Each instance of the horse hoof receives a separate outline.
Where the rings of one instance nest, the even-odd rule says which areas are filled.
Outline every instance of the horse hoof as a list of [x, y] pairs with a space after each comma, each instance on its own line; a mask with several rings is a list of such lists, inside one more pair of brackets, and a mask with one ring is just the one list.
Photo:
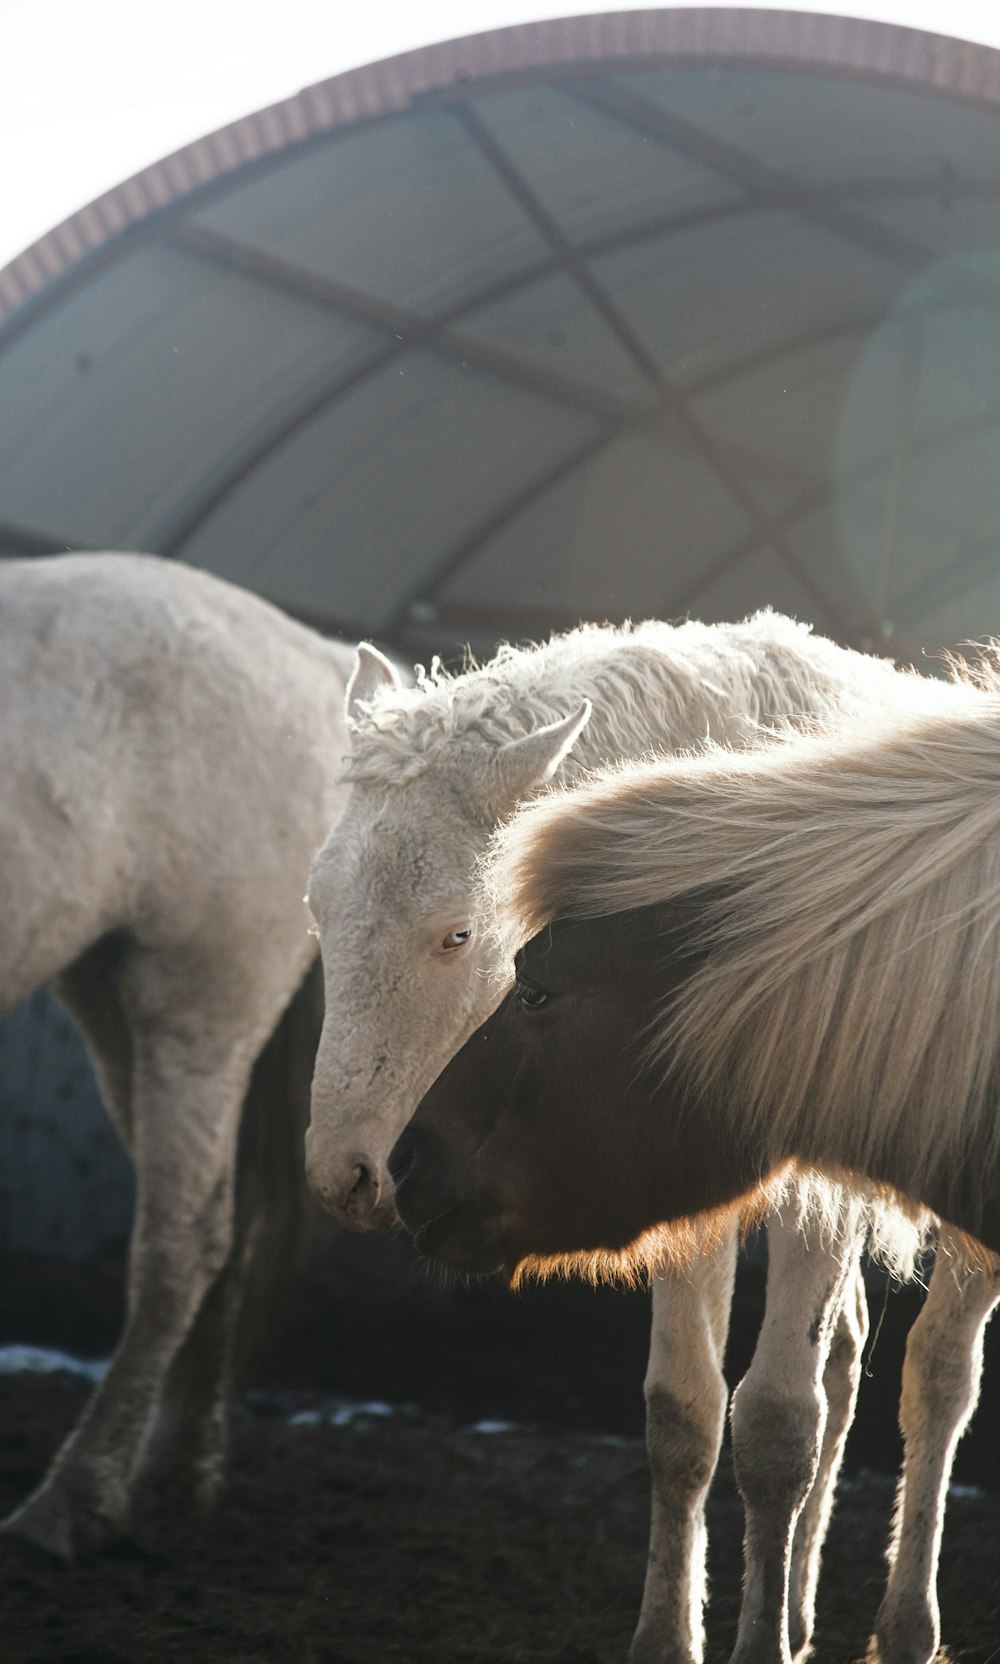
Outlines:
[[931, 1664], [938, 1651], [940, 1638], [938, 1626], [924, 1609], [905, 1613], [899, 1620], [888, 1623], [880, 1620], [877, 1625], [874, 1643], [869, 1656], [880, 1664]]
[[219, 1452], [214, 1452], [202, 1462], [169, 1465], [164, 1461], [147, 1465], [133, 1484], [129, 1521], [129, 1535], [135, 1541], [158, 1543], [161, 1538], [189, 1525], [193, 1519], [206, 1519], [215, 1509], [225, 1488], [226, 1470], [224, 1456]]
[[74, 1506], [69, 1496], [60, 1488], [43, 1485], [0, 1524], [0, 1533], [41, 1553], [50, 1559], [71, 1565], [80, 1554], [96, 1552], [120, 1536], [120, 1526], [95, 1511], [86, 1511]]
[[68, 1564], [75, 1560], [75, 1548], [67, 1510], [60, 1508], [54, 1499], [41, 1495], [29, 1499], [0, 1523], [0, 1533], [13, 1540], [52, 1559]]
[[806, 1664], [812, 1653], [812, 1630], [799, 1621], [791, 1620], [789, 1626], [789, 1648], [793, 1664]]
[[701, 1649], [677, 1636], [673, 1624], [668, 1631], [646, 1617], [634, 1635], [629, 1649], [627, 1664], [699, 1664]]

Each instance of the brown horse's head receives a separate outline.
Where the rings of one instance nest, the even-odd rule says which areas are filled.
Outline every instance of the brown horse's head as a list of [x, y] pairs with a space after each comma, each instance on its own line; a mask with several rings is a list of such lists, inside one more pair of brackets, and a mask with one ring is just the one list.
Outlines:
[[749, 1164], [726, 1153], [690, 1091], [662, 1084], [662, 1073], [643, 1066], [650, 1028], [695, 962], [666, 909], [645, 909], [595, 920], [558, 921], [533, 938], [516, 958], [516, 983], [494, 1014], [474, 1033], [427, 1093], [389, 1158], [400, 1215], [422, 1252], [466, 1273], [503, 1270], [511, 1277], [523, 1263], [587, 1254], [613, 1271], [627, 1264], [627, 1250], [653, 1227], [730, 1202], [754, 1186]]

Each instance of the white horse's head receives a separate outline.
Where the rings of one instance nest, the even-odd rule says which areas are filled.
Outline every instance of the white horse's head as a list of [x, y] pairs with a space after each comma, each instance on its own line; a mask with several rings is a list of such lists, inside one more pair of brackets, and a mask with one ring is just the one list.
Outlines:
[[[475, 868], [496, 823], [551, 776], [585, 724], [591, 708], [586, 703], [570, 717], [503, 743], [488, 742], [475, 729], [435, 735], [435, 744], [407, 753], [391, 743], [391, 704], [401, 685], [392, 664], [370, 648], [361, 648], [346, 697], [350, 725], [385, 707], [378, 724], [366, 724], [366, 764], [313, 867], [308, 898], [320, 932], [327, 1008], [314, 1075], [311, 1122], [306, 1142], [309, 1183], [326, 1206], [355, 1230], [392, 1224], [396, 1216], [385, 1159], [419, 1101], [445, 1063], [496, 1004], [489, 952], [476, 916]], [[383, 769], [369, 766], [381, 724], [387, 734]]]

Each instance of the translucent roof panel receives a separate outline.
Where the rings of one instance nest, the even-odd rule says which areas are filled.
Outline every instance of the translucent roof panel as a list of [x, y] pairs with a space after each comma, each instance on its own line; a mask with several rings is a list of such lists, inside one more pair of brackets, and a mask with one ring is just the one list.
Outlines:
[[[779, 173], [808, 185], [824, 185], [839, 196], [845, 184], [863, 185], [956, 177], [993, 183], [996, 171], [990, 159], [1000, 145], [1000, 111], [971, 99], [963, 102], [927, 96], [927, 89], [894, 85], [891, 78], [856, 67], [840, 74], [783, 72], [780, 97], [774, 97], [772, 75], [728, 62], [708, 76], [675, 67], [615, 80], [647, 120], [659, 109], [677, 126], [677, 139], [720, 162], [728, 149], [731, 171], [748, 179], [748, 168]], [[988, 50], [965, 46], [971, 56], [990, 56]]]
[[662, 145], [593, 101], [604, 83], [589, 77], [560, 87], [529, 85], [482, 98], [476, 107], [480, 122], [570, 240], [582, 246], [622, 234], [630, 239], [638, 225], [656, 224], [705, 207], [744, 199], [744, 189], [705, 163], [675, 152], [665, 167]]
[[808, 340], [834, 318], [879, 317], [899, 287], [899, 272], [886, 259], [794, 214], [764, 209], [641, 241], [591, 262], [596, 278], [639, 333], [661, 368], [682, 383], [722, 371], [733, 357], [777, 351], [789, 343]]
[[[241, 480], [188, 540], [184, 556], [250, 586], [264, 587], [285, 605], [308, 611], [320, 579], [325, 601], [337, 618], [364, 618], [375, 630], [392, 632], [395, 614], [467, 537], [471, 529], [502, 515], [512, 493], [547, 475], [583, 444], [592, 442], [598, 429], [586, 417], [557, 409], [546, 400], [417, 351], [373, 374], [351, 401], [336, 400]], [[214, 551], [229, 551], [223, 563]]]
[[0, 398], [3, 519], [59, 530], [90, 543], [157, 549], [216, 471], [231, 466], [272, 427], [294, 417], [323, 387], [340, 384], [389, 340], [385, 332], [232, 271], [221, 284], [214, 264], [173, 245], [152, 243], [126, 251], [97, 281], [81, 286], [12, 343], [0, 359], [0, 380], [23, 396]]
[[0, 273], [0, 555], [89, 546], [140, 547], [204, 566], [258, 590], [326, 628], [380, 637], [407, 653], [479, 649], [589, 617], [730, 616], [770, 603], [848, 641], [908, 655], [1000, 628], [1000, 53], [888, 26], [798, 13], [670, 8], [518, 27], [435, 46], [326, 81], [167, 158], [84, 209]]
[[[671, 613], [675, 596], [751, 529], [742, 506], [720, 484], [709, 463], [669, 417], [656, 420], [630, 432], [604, 448], [589, 466], [558, 482], [514, 523], [502, 527], [441, 593], [443, 602], [477, 601], [502, 605], [512, 592], [529, 597], [533, 605], [584, 617], [619, 617], [623, 611], [648, 617]], [[686, 532], [696, 512], [700, 527], [699, 545], [693, 547]], [[544, 565], [535, 556], [540, 545], [548, 549]]]
[[[197, 223], [283, 257], [302, 269], [421, 312], [433, 313], [459, 306], [467, 296], [544, 259], [548, 251], [544, 241], [451, 112], [414, 112], [407, 121], [367, 125], [320, 150], [289, 158], [278, 170], [239, 189], [194, 217]], [[455, 235], [463, 225], [475, 235]]]
[[655, 402], [655, 394], [621, 338], [568, 274], [561, 272], [526, 283], [512, 284], [500, 299], [478, 306], [467, 317], [463, 326], [467, 335], [483, 342], [495, 344], [554, 375], [577, 378], [582, 387], [638, 407]]

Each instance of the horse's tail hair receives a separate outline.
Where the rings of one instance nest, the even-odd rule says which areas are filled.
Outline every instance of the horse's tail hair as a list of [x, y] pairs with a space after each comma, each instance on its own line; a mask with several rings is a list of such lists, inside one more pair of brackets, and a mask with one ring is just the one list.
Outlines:
[[242, 1114], [237, 1155], [234, 1233], [231, 1266], [236, 1283], [235, 1356], [237, 1374], [241, 1374], [264, 1338], [289, 1279], [299, 1269], [308, 1243], [310, 1218], [319, 1209], [311, 1198], [305, 1178], [304, 1137], [308, 1121], [312, 1074], [323, 1018], [323, 981], [318, 957], [301, 983], [255, 1063]]

